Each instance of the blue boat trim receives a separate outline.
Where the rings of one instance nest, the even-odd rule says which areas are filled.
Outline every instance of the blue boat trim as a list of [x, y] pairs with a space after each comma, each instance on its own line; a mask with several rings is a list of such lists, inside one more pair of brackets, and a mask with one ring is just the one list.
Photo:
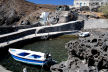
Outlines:
[[23, 56], [23, 57], [29, 55], [31, 53], [21, 52], [23, 53], [19, 53], [18, 55]]
[[34, 62], [37, 66], [36, 62], [37, 63], [45, 64], [47, 62], [45, 61], [41, 61], [33, 60], [22, 58], [12, 55], [13, 58], [19, 61], [26, 62], [24, 63], [34, 64]]
[[41, 56], [33, 54], [33, 55], [27, 57], [32, 58], [41, 58]]
[[[17, 57], [23, 59], [27, 59], [26, 58], [23, 58], [16, 56]], [[42, 60], [33, 60], [35, 61], [40, 61]], [[12, 56], [12, 57], [16, 55], [11, 54]], [[26, 60], [32, 60], [34, 59], [28, 59]], [[29, 58], [31, 58], [30, 56]], [[43, 62], [44, 61], [42, 61], [42, 62]]]

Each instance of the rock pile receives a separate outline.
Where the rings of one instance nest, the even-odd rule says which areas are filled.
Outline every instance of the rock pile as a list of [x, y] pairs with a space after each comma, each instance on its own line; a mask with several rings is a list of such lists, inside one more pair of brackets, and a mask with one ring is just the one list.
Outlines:
[[108, 72], [108, 34], [101, 34], [101, 35], [88, 38], [81, 38], [78, 40], [68, 42], [65, 46], [67, 48], [68, 52], [68, 60], [59, 64], [52, 66], [51, 69], [52, 72]]
[[49, 16], [48, 17], [48, 23], [51, 24], [63, 23], [75, 20], [77, 19], [77, 16], [78, 14], [74, 12], [70, 11], [56, 11], [54, 12], [50, 12]]

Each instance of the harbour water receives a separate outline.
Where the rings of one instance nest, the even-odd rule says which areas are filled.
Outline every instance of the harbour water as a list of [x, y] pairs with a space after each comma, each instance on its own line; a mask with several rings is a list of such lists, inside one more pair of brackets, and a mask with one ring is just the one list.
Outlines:
[[[76, 39], [76, 37], [70, 36], [66, 36], [62, 37], [54, 39], [49, 40], [37, 41], [33, 43], [25, 45], [19, 49], [24, 49], [28, 50], [37, 51], [48, 53], [50, 53], [51, 54], [53, 59], [57, 61], [58, 63], [62, 61], [65, 61], [67, 59], [68, 55], [67, 54], [67, 50], [65, 48], [65, 43], [69, 42], [68, 41]], [[23, 72], [23, 68], [27, 68], [27, 72], [50, 72], [50, 70], [46, 68], [44, 70], [43, 68], [39, 66], [35, 66], [26, 64], [19, 62], [15, 61], [10, 55], [8, 52], [6, 53], [1, 54], [5, 56], [0, 56], [0, 64], [5, 67], [5, 68], [14, 72]]]

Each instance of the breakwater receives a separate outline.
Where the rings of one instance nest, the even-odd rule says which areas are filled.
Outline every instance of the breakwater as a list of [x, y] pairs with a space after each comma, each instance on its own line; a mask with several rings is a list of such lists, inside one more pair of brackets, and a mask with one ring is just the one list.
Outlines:
[[51, 36], [59, 34], [62, 34], [74, 32], [78, 30], [81, 30], [84, 26], [84, 21], [78, 21], [80, 20], [76, 21], [73, 21], [65, 23], [62, 23], [54, 25], [48, 26], [34, 27], [29, 27], [25, 28], [21, 27], [17, 27], [11, 28], [14, 30], [11, 30], [8, 34], [7, 30], [5, 34], [3, 33], [1, 33], [0, 38], [0, 47], [4, 47], [14, 43], [28, 39], [37, 38], [39, 38], [43, 36]]

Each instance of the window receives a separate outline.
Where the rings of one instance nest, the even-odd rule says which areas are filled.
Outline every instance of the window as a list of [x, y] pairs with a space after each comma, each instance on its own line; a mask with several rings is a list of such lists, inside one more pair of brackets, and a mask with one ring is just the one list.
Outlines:
[[78, 5], [80, 3], [75, 3]]
[[82, 3], [80, 3], [80, 6], [82, 6]]
[[26, 56], [30, 54], [29, 53], [23, 52], [24, 53], [19, 53], [18, 55], [22, 56]]

